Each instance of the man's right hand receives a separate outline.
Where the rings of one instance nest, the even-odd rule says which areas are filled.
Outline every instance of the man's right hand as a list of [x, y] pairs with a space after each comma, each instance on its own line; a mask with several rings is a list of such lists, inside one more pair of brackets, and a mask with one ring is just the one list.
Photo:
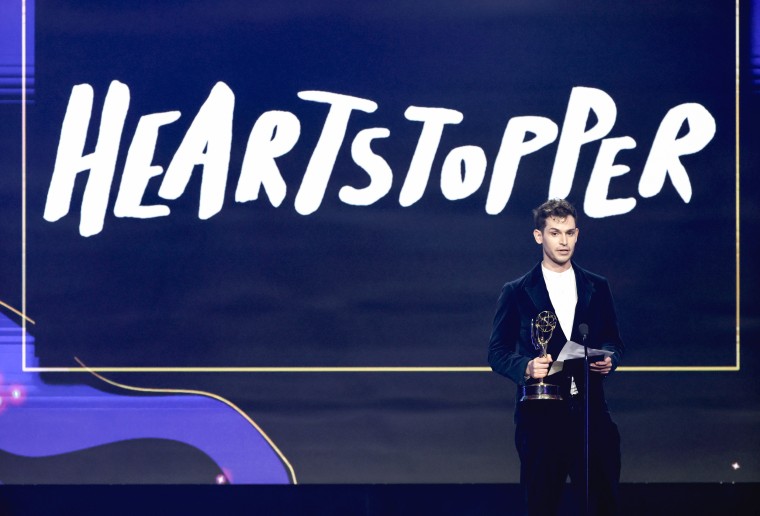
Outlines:
[[552, 358], [549, 354], [544, 357], [539, 357], [529, 361], [526, 370], [526, 375], [534, 379], [538, 379], [546, 377], [548, 375], [549, 367], [552, 362]]

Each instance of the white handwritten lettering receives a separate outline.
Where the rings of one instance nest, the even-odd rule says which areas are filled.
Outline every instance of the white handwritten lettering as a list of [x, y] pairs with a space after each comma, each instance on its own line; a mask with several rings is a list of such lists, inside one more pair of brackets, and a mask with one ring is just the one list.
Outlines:
[[[632, 136], [607, 137], [615, 123], [618, 108], [606, 91], [580, 86], [572, 89], [562, 129], [548, 117], [518, 116], [508, 120], [491, 172], [485, 205], [488, 215], [501, 214], [511, 197], [522, 159], [558, 141], [547, 197], [567, 197], [573, 186], [581, 148], [599, 141], [584, 200], [584, 211], [591, 217], [607, 217], [628, 213], [636, 207], [636, 197], [609, 199], [610, 181], [631, 171], [628, 165], [617, 162], [621, 151], [637, 148]], [[153, 164], [160, 128], [180, 119], [180, 111], [146, 114], [140, 118], [128, 151], [113, 210], [115, 216], [145, 219], [170, 215], [170, 205], [142, 203], [151, 180], [163, 174], [157, 194], [165, 200], [175, 200], [183, 195], [196, 165], [202, 167], [198, 217], [206, 220], [223, 209], [233, 139], [234, 93], [224, 82], [217, 82], [191, 123], [164, 174], [161, 164]], [[80, 235], [88, 237], [103, 230], [125, 120], [130, 102], [129, 87], [113, 80], [106, 95], [94, 151], [87, 155], [84, 150], [93, 107], [94, 90], [87, 84], [74, 85], [62, 125], [57, 155], [43, 217], [53, 223], [68, 214], [78, 173], [88, 171], [80, 214]], [[670, 109], [661, 122], [639, 180], [638, 194], [645, 198], [659, 194], [668, 175], [678, 193], [687, 204], [692, 196], [691, 180], [679, 157], [699, 152], [713, 139], [716, 130], [715, 119], [702, 105], [689, 102]], [[263, 188], [273, 207], [280, 207], [289, 191], [276, 160], [294, 149], [301, 135], [301, 121], [289, 111], [265, 111], [250, 130], [235, 193], [235, 202], [243, 203], [257, 200]], [[302, 91], [297, 94], [300, 99], [329, 105], [329, 110], [295, 196], [294, 209], [303, 216], [320, 209], [353, 112], [374, 113], [379, 106], [372, 100], [324, 91]], [[409, 106], [404, 113], [406, 120], [423, 123], [398, 199], [401, 207], [410, 207], [424, 197], [445, 126], [461, 124], [464, 114], [448, 108]], [[370, 182], [361, 188], [343, 184], [337, 196], [345, 205], [369, 206], [389, 194], [395, 177], [386, 159], [371, 148], [374, 140], [391, 137], [390, 129], [370, 126], [349, 137], [353, 163], [367, 174]], [[447, 199], [454, 202], [474, 195], [484, 184], [489, 161], [482, 147], [464, 144], [449, 150], [440, 170], [440, 192]], [[598, 121], [587, 129], [593, 111]], [[678, 137], [685, 122], [689, 131]]]

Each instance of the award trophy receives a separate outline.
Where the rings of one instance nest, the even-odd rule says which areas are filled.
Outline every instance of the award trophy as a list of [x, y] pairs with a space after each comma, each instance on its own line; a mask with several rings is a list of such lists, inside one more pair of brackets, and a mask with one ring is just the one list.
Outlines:
[[[531, 340], [533, 344], [540, 352], [541, 359], [547, 355], [547, 347], [558, 321], [555, 314], [550, 311], [543, 311], [538, 314], [536, 318], [531, 320]], [[562, 398], [559, 393], [559, 387], [555, 385], [544, 383], [543, 378], [538, 383], [525, 385], [521, 387], [521, 391], [522, 395], [520, 401], [529, 400], [561, 400]]]

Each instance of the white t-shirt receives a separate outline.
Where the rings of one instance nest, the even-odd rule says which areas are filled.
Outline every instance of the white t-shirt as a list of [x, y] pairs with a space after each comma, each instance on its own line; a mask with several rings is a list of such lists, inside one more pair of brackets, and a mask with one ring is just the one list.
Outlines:
[[[577, 292], [575, 276], [573, 268], [571, 267], [565, 271], [558, 273], [547, 269], [542, 265], [542, 270], [545, 283], [560, 326], [567, 339], [571, 338], [574, 321], [575, 308], [577, 303]], [[571, 380], [570, 395], [576, 395], [578, 390], [573, 377]]]
[[542, 271], [545, 283], [560, 326], [568, 341], [571, 337], [574, 321], [574, 317], [577, 300], [577, 293], [575, 275], [572, 267], [562, 272], [556, 272], [549, 270], [542, 265]]

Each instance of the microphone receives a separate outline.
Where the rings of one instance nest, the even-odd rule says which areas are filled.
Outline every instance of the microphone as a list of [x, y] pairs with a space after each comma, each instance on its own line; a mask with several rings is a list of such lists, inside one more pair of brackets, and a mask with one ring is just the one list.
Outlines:
[[589, 333], [589, 327], [586, 323], [581, 323], [578, 328], [584, 342], [587, 338]]

